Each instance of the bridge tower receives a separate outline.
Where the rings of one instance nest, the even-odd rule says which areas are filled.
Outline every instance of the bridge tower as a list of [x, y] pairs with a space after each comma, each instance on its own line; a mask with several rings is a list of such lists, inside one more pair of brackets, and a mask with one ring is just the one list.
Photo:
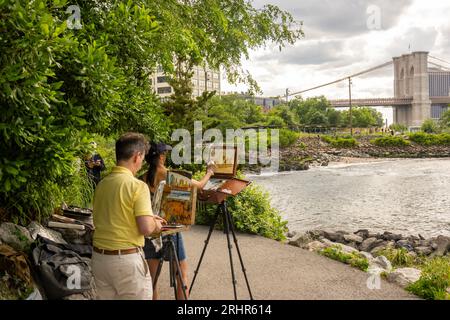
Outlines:
[[419, 127], [427, 119], [431, 117], [431, 103], [429, 89], [428, 58], [428, 52], [415, 52], [393, 58], [394, 66], [394, 92], [395, 98], [405, 98], [412, 97], [412, 106], [394, 107], [394, 123], [399, 123], [404, 124], [410, 127]]

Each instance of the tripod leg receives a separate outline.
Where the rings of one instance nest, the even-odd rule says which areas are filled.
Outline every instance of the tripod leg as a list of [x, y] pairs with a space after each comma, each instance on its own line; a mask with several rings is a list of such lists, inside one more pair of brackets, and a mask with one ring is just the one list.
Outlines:
[[163, 259], [162, 257], [159, 261], [158, 267], [156, 272], [155, 279], [153, 279], [153, 290], [155, 290], [161, 271], [163, 263]]
[[233, 287], [235, 300], [237, 300], [236, 283], [235, 273], [234, 270], [232, 254], [232, 245], [230, 240], [230, 236], [229, 232], [230, 228], [230, 223], [228, 215], [227, 216], [226, 202], [224, 201], [220, 206], [222, 210], [224, 219], [224, 229], [226, 234], [230, 263], [232, 278]]
[[246, 271], [239, 247], [237, 237], [234, 230], [234, 223], [232, 215], [231, 215], [227, 209], [226, 204], [225, 207], [225, 214], [230, 222], [230, 229], [232, 233], [235, 245], [237, 251], [241, 266], [245, 279], [248, 290], [250, 296], [250, 300], [253, 300], [253, 298], [251, 290], [247, 276]]
[[[183, 277], [181, 270], [181, 266], [180, 265], [176, 248], [172, 240], [170, 241], [171, 253], [171, 259], [170, 264], [174, 264], [175, 270], [175, 278], [177, 277], [180, 282], [183, 294], [185, 300], [187, 300], [187, 294], [186, 290], [187, 288], [184, 282]], [[176, 289], [175, 296], [175, 297], [177, 301], [178, 293]]]
[[205, 244], [203, 250], [196, 268], [194, 272], [194, 276], [189, 289], [189, 294], [191, 294], [192, 290], [194, 284], [200, 267], [205, 253], [207, 247], [212, 233], [214, 229], [214, 227], [217, 221], [218, 217], [220, 213], [220, 206], [218, 206], [216, 212], [216, 214], [210, 226], [209, 232], [206, 241], [205, 239]]

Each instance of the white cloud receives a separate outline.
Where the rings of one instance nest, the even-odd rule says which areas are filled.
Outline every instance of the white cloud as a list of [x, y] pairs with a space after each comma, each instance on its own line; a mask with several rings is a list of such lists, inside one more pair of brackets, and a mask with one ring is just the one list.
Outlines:
[[[413, 51], [427, 51], [450, 62], [450, 24], [448, 20], [450, 5], [449, 1], [431, 0], [392, 1], [378, 0], [357, 0], [350, 2], [346, 0], [322, 1], [305, 0], [301, 1], [279, 0], [254, 0], [256, 6], [271, 3], [291, 12], [298, 19], [304, 21], [305, 39], [299, 41], [293, 46], [286, 48], [281, 52], [269, 48], [251, 53], [249, 61], [244, 62], [244, 68], [249, 70], [260, 85], [266, 96], [284, 95], [286, 87], [292, 92], [332, 81], [392, 60], [392, 56], [397, 56], [409, 52], [409, 45]], [[354, 79], [353, 94], [358, 97], [392, 96], [393, 72], [390, 66], [378, 71]], [[348, 94], [347, 83], [340, 83], [304, 94], [305, 96], [324, 95], [330, 98], [346, 98]], [[380, 6], [382, 29], [378, 31], [369, 30], [366, 25], [367, 17], [366, 8], [372, 4]], [[234, 87], [224, 83], [224, 91], [231, 91]], [[246, 86], [240, 85], [238, 91], [246, 91]]]

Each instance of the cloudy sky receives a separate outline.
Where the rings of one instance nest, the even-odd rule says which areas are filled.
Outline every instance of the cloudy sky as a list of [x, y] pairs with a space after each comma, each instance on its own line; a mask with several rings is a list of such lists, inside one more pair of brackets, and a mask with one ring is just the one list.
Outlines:
[[[292, 13], [297, 20], [303, 21], [305, 37], [292, 46], [285, 47], [282, 52], [271, 46], [252, 52], [249, 60], [242, 65], [251, 73], [261, 86], [265, 96], [274, 96], [283, 95], [287, 87], [292, 93], [338, 79], [389, 61], [394, 57], [410, 52], [409, 48], [411, 44], [411, 51], [429, 51], [432, 55], [450, 61], [450, 2], [446, 0], [281, 0], [254, 0], [255, 6], [260, 7], [269, 3], [276, 5]], [[354, 98], [375, 97], [393, 97], [393, 67], [389, 66], [368, 76], [354, 78], [353, 92]], [[322, 95], [332, 98], [347, 98], [348, 92], [347, 83], [344, 82], [307, 93], [303, 97]], [[222, 91], [245, 91], [245, 86], [234, 86], [224, 83]]]

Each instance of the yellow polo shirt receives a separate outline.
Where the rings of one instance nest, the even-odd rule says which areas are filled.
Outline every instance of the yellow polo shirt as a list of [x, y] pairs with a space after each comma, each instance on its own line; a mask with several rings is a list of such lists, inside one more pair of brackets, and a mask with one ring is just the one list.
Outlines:
[[116, 166], [109, 175], [104, 178], [97, 186], [95, 191], [93, 207], [93, 220], [95, 228], [93, 239], [94, 246], [101, 249], [114, 250], [125, 249], [144, 246], [144, 236], [139, 233], [137, 224], [136, 217], [140, 216], [153, 215], [151, 207], [150, 192], [146, 183], [135, 178], [130, 170], [124, 167]]

